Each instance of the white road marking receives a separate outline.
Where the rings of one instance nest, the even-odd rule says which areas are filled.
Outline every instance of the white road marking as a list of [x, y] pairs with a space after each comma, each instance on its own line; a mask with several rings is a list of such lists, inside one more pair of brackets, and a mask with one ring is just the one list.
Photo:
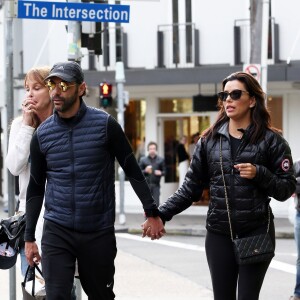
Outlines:
[[[150, 243], [154, 243], [166, 246], [183, 249], [191, 250], [201, 252], [205, 252], [205, 247], [189, 244], [184, 243], [165, 240], [162, 239], [158, 240], [153, 240], [153, 241], [149, 238], [141, 238], [141, 236], [138, 236], [126, 233], [116, 233], [116, 237], [134, 240], [139, 242]], [[270, 268], [296, 275], [296, 266], [291, 264], [286, 263], [273, 259], [270, 265]]]

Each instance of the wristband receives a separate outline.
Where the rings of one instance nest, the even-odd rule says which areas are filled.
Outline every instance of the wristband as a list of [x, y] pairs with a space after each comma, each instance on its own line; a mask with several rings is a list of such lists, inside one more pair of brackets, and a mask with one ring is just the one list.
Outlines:
[[146, 217], [155, 217], [159, 216], [159, 212], [157, 208], [155, 209], [146, 209], [144, 210], [145, 212]]

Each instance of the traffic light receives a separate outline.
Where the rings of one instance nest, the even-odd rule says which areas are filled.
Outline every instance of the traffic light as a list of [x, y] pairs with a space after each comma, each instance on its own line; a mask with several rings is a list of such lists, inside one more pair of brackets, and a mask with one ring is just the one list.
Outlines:
[[[102, 26], [100, 22], [94, 23], [90, 22], [86, 21], [88, 22], [82, 22], [81, 25], [81, 47], [89, 48], [87, 49], [89, 50], [94, 50], [95, 55], [102, 55]], [[86, 25], [88, 24], [89, 26]]]
[[102, 107], [106, 108], [112, 106], [112, 100], [113, 100], [111, 95], [112, 93], [112, 84], [106, 82], [102, 82], [101, 84], [100, 82], [100, 107]]

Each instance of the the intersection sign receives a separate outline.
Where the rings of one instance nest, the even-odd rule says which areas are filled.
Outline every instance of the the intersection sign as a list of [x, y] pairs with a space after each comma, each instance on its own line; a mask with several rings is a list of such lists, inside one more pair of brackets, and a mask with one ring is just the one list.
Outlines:
[[104, 22], [129, 23], [130, 9], [130, 5], [118, 5], [100, 4], [90, 3], [56, 2], [30, 1], [18, 0], [18, 18], [37, 19], [47, 19], [58, 20], [79, 21]]

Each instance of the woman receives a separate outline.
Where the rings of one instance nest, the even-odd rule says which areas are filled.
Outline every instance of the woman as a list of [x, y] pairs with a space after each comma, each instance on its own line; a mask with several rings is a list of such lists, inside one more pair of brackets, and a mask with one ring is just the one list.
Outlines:
[[[191, 164], [182, 186], [164, 203], [160, 207], [160, 216], [163, 221], [167, 221], [199, 199], [205, 186], [209, 184], [211, 197], [208, 209], [206, 225], [207, 231], [205, 247], [208, 263], [210, 270], [215, 300], [235, 300], [237, 296], [239, 300], [254, 300], [258, 299], [263, 280], [271, 260], [260, 263], [245, 265], [238, 265], [235, 259], [225, 198], [225, 191], [222, 173], [223, 169], [233, 235], [240, 238], [267, 232], [268, 222], [270, 218], [269, 234], [275, 246], [274, 216], [269, 205], [270, 197], [283, 202], [290, 197], [295, 190], [296, 182], [293, 171], [293, 163], [289, 146], [280, 133], [270, 127], [270, 116], [265, 105], [265, 95], [261, 87], [255, 78], [245, 72], [238, 72], [232, 74], [222, 81], [222, 90], [219, 94], [219, 113], [216, 122], [202, 134], [201, 138], [197, 144]], [[144, 235], [151, 236], [150, 221], [145, 221], [144, 226]]]
[[[30, 143], [34, 132], [39, 125], [43, 121], [52, 114], [53, 108], [49, 95], [48, 89], [45, 85], [44, 80], [48, 75], [50, 71], [50, 67], [44, 66], [46, 67], [38, 67], [30, 69], [26, 75], [24, 81], [24, 87], [26, 92], [25, 97], [22, 103], [22, 115], [13, 120], [10, 131], [8, 150], [5, 162], [8, 169], [15, 176], [19, 176], [19, 211], [25, 212], [26, 200], [26, 193], [30, 175], [30, 159], [29, 155], [30, 149]], [[24, 276], [28, 265], [25, 257], [24, 248], [22, 248], [20, 252], [21, 258], [21, 267], [22, 275]], [[41, 241], [42, 227], [42, 216], [40, 216], [37, 231], [38, 240]]]

